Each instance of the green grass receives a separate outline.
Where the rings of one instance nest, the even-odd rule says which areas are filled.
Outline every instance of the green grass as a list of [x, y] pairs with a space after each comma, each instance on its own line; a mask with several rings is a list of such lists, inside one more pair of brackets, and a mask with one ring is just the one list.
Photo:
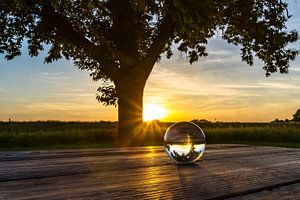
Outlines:
[[208, 128], [203, 130], [206, 132], [208, 142], [209, 141], [214, 142], [223, 142], [221, 141], [227, 142], [244, 141], [267, 142], [289, 142], [293, 143], [300, 142], [300, 127], [281, 127], [267, 126], [265, 127], [248, 127], [226, 128]]
[[24, 132], [4, 132], [0, 133], [0, 139], [1, 149], [10, 148], [41, 148], [45, 147], [50, 148], [51, 146], [54, 148], [58, 148], [82, 146], [94, 146], [96, 143], [99, 146], [107, 146], [107, 144], [112, 144], [109, 146], [113, 146], [111, 141], [114, 141], [115, 135], [115, 129], [102, 130], [104, 129], [96, 129], [94, 130], [73, 130], [51, 131], [46, 131]]
[[[86, 148], [91, 148], [114, 147], [116, 139], [116, 123], [112, 122], [55, 122], [0, 122], [0, 150], [18, 150], [41, 149], [63, 149]], [[204, 130], [208, 144], [225, 143], [275, 146], [300, 148], [300, 123], [206, 123], [204, 124], [199, 124]], [[161, 123], [156, 123], [145, 125], [146, 134], [145, 135], [145, 145], [163, 145], [163, 137], [167, 127], [172, 123]]]

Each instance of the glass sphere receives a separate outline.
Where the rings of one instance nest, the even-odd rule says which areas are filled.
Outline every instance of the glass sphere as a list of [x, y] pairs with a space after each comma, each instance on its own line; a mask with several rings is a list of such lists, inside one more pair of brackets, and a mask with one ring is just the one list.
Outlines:
[[199, 126], [191, 122], [179, 122], [170, 126], [167, 130], [164, 137], [164, 141], [165, 149], [170, 158], [176, 161], [181, 164], [190, 163], [195, 162], [201, 158], [205, 150], [205, 144], [206, 144], [204, 132], [202, 130]]

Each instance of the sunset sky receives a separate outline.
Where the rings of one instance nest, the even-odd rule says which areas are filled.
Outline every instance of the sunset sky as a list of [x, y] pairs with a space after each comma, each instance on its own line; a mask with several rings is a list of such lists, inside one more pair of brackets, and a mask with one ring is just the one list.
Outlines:
[[[190, 65], [184, 56], [178, 53], [169, 60], [165, 58], [155, 65], [154, 69], [146, 85], [144, 97], [144, 104], [156, 104], [168, 111], [162, 121], [177, 121], [197, 119], [204, 119], [215, 121], [267, 122], [277, 118], [282, 119], [291, 118], [293, 113], [300, 107], [300, 57], [291, 63], [289, 74], [272, 74], [270, 78], [265, 77], [265, 72], [261, 69], [262, 63], [256, 59], [255, 65], [251, 67], [241, 61], [239, 47], [228, 44], [219, 38], [214, 37], [209, 42], [207, 49], [209, 56], [201, 59], [196, 63]], [[80, 70], [73, 66], [71, 61], [62, 60], [49, 64], [44, 64], [43, 60], [46, 52], [41, 53], [39, 57], [30, 58], [27, 53], [26, 47], [24, 47], [23, 55], [8, 63], [0, 56], [0, 121], [7, 121], [9, 117], [13, 120], [73, 120], [80, 121], [117, 120], [117, 107], [106, 107], [98, 103], [95, 98], [97, 86], [101, 83], [93, 82], [88, 72]], [[290, 12], [294, 17], [288, 23], [288, 29], [300, 30], [300, 1], [289, 0]], [[300, 49], [300, 40], [291, 46]]]

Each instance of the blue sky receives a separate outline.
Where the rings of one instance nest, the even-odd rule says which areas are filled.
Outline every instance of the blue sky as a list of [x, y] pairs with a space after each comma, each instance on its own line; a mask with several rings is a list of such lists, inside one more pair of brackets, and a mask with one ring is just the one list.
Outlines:
[[[164, 59], [157, 63], [146, 85], [144, 100], [144, 104], [158, 104], [167, 109], [169, 113], [164, 120], [169, 121], [176, 121], [198, 119], [204, 118], [209, 120], [234, 121], [270, 121], [276, 118], [291, 118], [292, 114], [300, 107], [300, 57], [292, 62], [289, 74], [274, 74], [270, 77], [266, 78], [261, 64], [258, 60], [255, 65], [251, 67], [241, 61], [240, 54], [238, 47], [230, 45], [218, 38], [212, 38], [207, 47], [209, 56], [192, 65], [188, 63], [184, 57], [179, 54], [173, 56], [170, 60]], [[117, 120], [117, 109], [113, 107], [106, 107], [98, 103], [95, 98], [96, 90], [99, 83], [92, 81], [88, 72], [82, 71], [73, 66], [72, 62], [62, 60], [49, 64], [43, 64], [44, 52], [38, 57], [32, 58], [28, 56], [25, 48], [24, 53], [13, 61], [7, 62], [1, 56], [0, 63], [0, 120], [6, 121], [9, 117], [15, 120], [77, 120], [84, 121], [107, 120]], [[290, 7], [289, 11], [293, 16], [288, 25], [289, 29], [300, 30], [300, 7], [300, 1], [289, 1]], [[300, 50], [299, 41], [292, 46]]]

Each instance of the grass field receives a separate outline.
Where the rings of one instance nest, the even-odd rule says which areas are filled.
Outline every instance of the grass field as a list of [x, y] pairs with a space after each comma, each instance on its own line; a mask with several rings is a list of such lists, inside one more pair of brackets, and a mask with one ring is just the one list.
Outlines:
[[[0, 150], [43, 149], [79, 148], [81, 148], [115, 147], [116, 133], [117, 122], [68, 122], [46, 121], [40, 122], [0, 122]], [[219, 123], [198, 123], [206, 135], [207, 143], [231, 143], [278, 146], [289, 147], [295, 147], [300, 148], [300, 123], [285, 122], [277, 123]], [[155, 122], [151, 123], [145, 123], [145, 141], [144, 145], [163, 145], [163, 137], [166, 130], [172, 123]]]

